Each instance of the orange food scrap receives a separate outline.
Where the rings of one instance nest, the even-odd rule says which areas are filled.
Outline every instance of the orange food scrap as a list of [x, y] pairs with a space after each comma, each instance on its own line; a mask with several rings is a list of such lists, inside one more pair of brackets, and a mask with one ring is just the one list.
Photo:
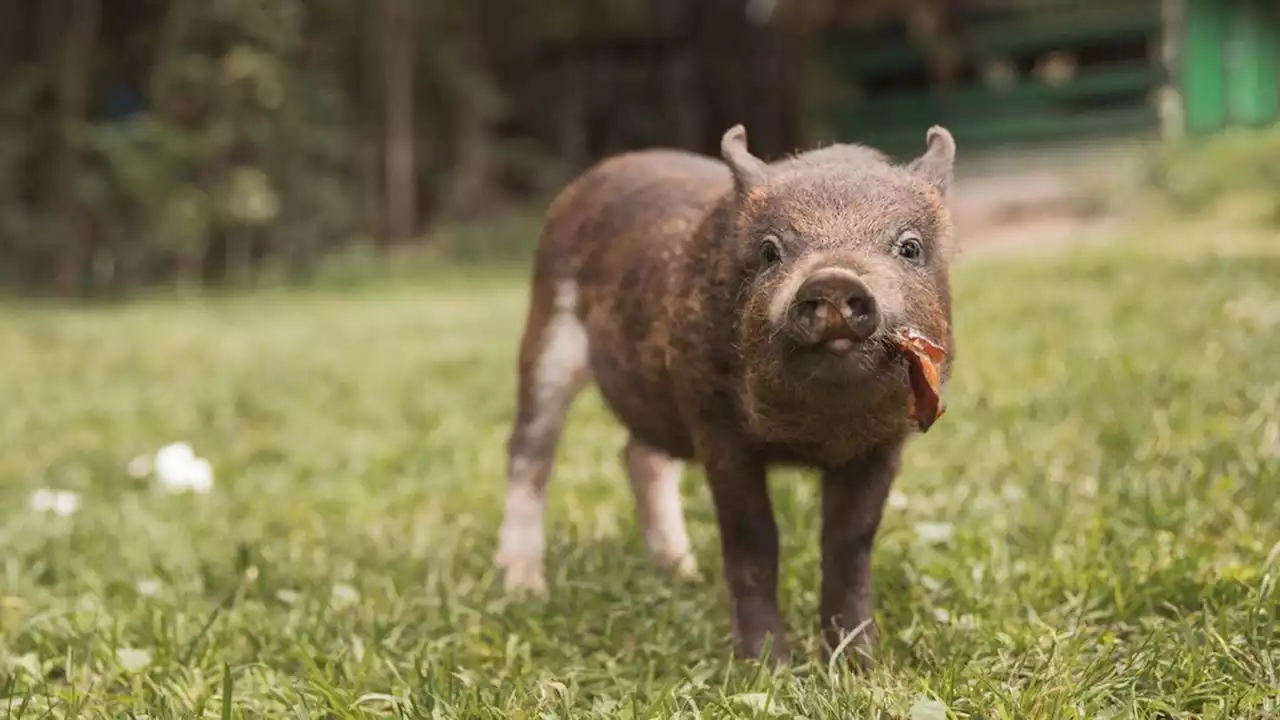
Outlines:
[[908, 361], [909, 374], [913, 397], [913, 402], [908, 409], [909, 416], [916, 421], [921, 432], [925, 432], [945, 413], [945, 405], [940, 396], [941, 385], [940, 376], [937, 366], [947, 355], [943, 349], [914, 328], [905, 328], [895, 339], [898, 347], [904, 354]]

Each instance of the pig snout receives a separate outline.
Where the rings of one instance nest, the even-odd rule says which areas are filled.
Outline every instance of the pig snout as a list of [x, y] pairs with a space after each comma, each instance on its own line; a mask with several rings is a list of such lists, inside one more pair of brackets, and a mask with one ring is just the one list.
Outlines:
[[792, 334], [801, 344], [809, 346], [824, 344], [828, 350], [840, 354], [849, 352], [856, 345], [870, 338], [880, 326], [881, 317], [874, 294], [856, 272], [841, 268], [828, 267], [817, 270], [801, 283], [794, 296], [788, 320], [788, 326]]

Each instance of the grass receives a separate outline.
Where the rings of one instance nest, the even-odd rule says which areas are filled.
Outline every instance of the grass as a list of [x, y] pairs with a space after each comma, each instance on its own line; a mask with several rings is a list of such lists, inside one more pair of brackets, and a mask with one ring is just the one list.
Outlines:
[[[798, 649], [794, 665], [774, 672], [728, 659], [728, 617], [709, 497], [696, 470], [686, 477], [687, 515], [705, 580], [673, 585], [645, 557], [616, 453], [624, 437], [595, 394], [585, 394], [573, 412], [552, 486], [549, 518], [550, 598], [519, 603], [501, 596], [490, 564], [503, 492], [503, 448], [512, 406], [514, 353], [526, 298], [524, 276], [474, 274], [378, 289], [265, 293], [214, 300], [158, 300], [94, 311], [11, 305], [0, 312], [0, 712], [12, 717], [556, 717], [1221, 718], [1276, 717], [1280, 709], [1280, 255], [1273, 239], [1230, 254], [1114, 243], [1055, 259], [984, 258], [956, 270], [958, 365], [946, 418], [912, 446], [875, 550], [878, 616], [884, 637], [880, 668], [864, 678], [817, 661], [818, 501], [815, 484], [795, 472], [774, 476], [774, 494], [784, 538], [783, 601]], [[213, 492], [166, 494], [124, 470], [132, 457], [174, 440], [187, 440], [217, 468]], [[78, 491], [80, 511], [66, 517], [31, 510], [27, 498], [40, 487]]]

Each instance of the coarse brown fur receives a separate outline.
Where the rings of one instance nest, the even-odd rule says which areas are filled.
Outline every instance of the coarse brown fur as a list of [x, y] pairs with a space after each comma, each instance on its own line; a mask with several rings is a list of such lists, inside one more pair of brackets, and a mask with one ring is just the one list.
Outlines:
[[[784, 656], [786, 643], [776, 599], [777, 533], [764, 481], [769, 465], [794, 464], [818, 469], [823, 475], [823, 624], [833, 644], [846, 632], [858, 632], [863, 649], [872, 647], [869, 551], [904, 443], [916, 428], [906, 411], [912, 399], [906, 364], [889, 339], [896, 329], [913, 326], [948, 351], [939, 374], [949, 380], [954, 355], [948, 269], [954, 247], [947, 202], [955, 144], [945, 129], [931, 129], [924, 154], [901, 166], [871, 148], [836, 144], [766, 164], [749, 154], [741, 126], [726, 132], [720, 160], [673, 150], [637, 151], [602, 161], [567, 186], [551, 205], [537, 252], [532, 297], [520, 353], [518, 412], [509, 444], [508, 497], [499, 558], [509, 587], [542, 590], [542, 505], [553, 457], [569, 403], [586, 382], [594, 380], [608, 406], [630, 433], [627, 461], [649, 547], [663, 562], [692, 572], [693, 564], [672, 479], [679, 459], [704, 466], [716, 505], [738, 648], [755, 655], [770, 635], [775, 659]], [[801, 303], [799, 297], [831, 292], [849, 324], [813, 313], [822, 302]], [[868, 330], [855, 334], [850, 307], [856, 307]]]

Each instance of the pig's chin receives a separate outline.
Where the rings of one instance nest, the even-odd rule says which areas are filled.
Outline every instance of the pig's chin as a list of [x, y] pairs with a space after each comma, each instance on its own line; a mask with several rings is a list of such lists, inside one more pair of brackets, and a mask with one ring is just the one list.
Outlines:
[[853, 390], [860, 384], [882, 382], [886, 372], [893, 372], [891, 351], [886, 341], [878, 334], [864, 341], [842, 339], [813, 344], [784, 343], [778, 350], [782, 353], [780, 369], [791, 381], [787, 384], [808, 386], [824, 392], [838, 389]]
[[887, 441], [904, 434], [908, 428], [906, 409], [910, 391], [906, 370], [884, 343], [874, 337], [843, 353], [826, 351], [822, 348], [793, 346], [784, 350], [776, 345], [768, 352], [748, 360], [743, 397], [751, 428], [758, 436], [773, 442], [811, 446], [829, 462], [850, 457], [870, 444]]
[[902, 384], [901, 372], [887, 344], [876, 335], [865, 341], [832, 347], [828, 344], [801, 344], [778, 336], [763, 353], [767, 360], [753, 363], [755, 372], [748, 373], [749, 390], [771, 405], [789, 405], [819, 412], [825, 404], [843, 408], [883, 393], [886, 385]]

